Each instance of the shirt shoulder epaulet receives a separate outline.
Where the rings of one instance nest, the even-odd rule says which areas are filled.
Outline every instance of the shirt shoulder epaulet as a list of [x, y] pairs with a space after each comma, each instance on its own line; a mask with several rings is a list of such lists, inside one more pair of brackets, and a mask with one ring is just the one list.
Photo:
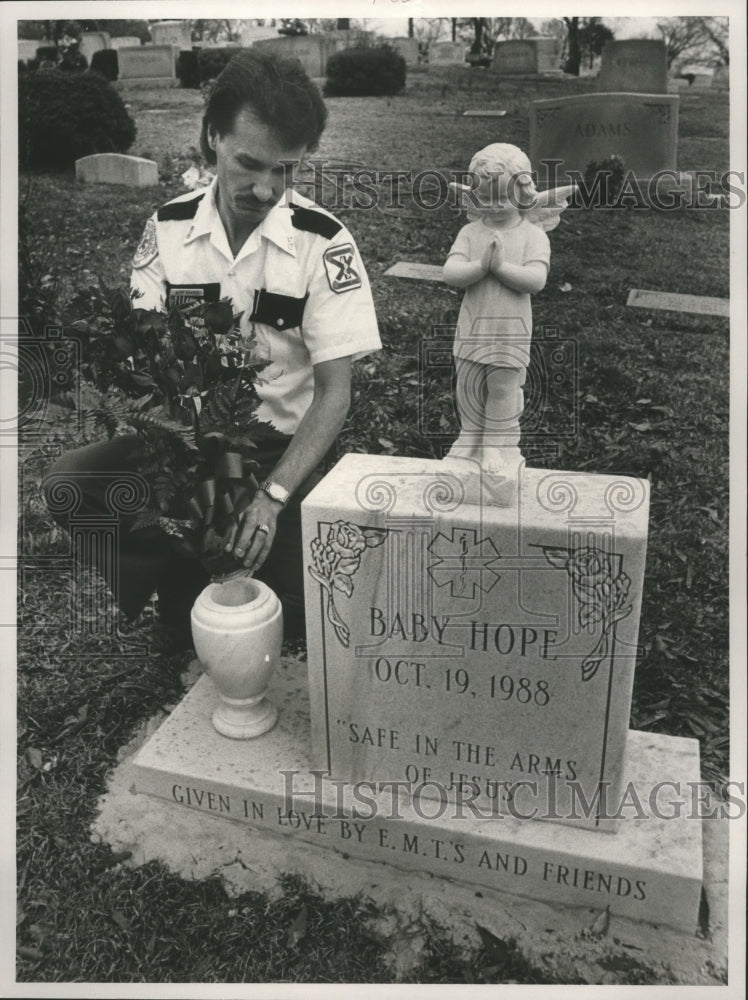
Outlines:
[[166, 221], [177, 221], [188, 220], [194, 218], [199, 204], [205, 194], [204, 191], [186, 200], [174, 200], [160, 207], [157, 211], [157, 218], [159, 222]]
[[303, 207], [292, 203], [289, 206], [291, 210], [291, 220], [293, 227], [299, 230], [316, 234], [322, 236], [327, 239], [331, 239], [341, 231], [343, 225], [333, 217], [315, 209]]

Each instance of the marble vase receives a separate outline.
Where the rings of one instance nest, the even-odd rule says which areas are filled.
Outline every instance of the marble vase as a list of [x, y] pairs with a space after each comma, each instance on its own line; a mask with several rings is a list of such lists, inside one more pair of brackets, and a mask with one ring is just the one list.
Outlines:
[[208, 585], [197, 598], [191, 612], [192, 633], [196, 652], [201, 664], [216, 686], [220, 699], [212, 718], [214, 728], [223, 735], [235, 739], [253, 738], [270, 730], [277, 722], [277, 709], [265, 696], [271, 673], [279, 661], [283, 631], [282, 608], [277, 596], [265, 583], [242, 577]]

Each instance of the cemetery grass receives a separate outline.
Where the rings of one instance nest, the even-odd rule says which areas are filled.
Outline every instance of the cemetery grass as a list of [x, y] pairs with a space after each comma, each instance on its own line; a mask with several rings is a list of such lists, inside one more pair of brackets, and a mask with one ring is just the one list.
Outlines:
[[[85, 594], [72, 594], [65, 574], [54, 567], [68, 547], [40, 500], [40, 479], [57, 453], [80, 442], [75, 413], [58, 406], [19, 442], [18, 769], [18, 978], [24, 981], [391, 981], [364, 899], [327, 902], [298, 880], [286, 879], [276, 900], [255, 893], [229, 900], [218, 882], [186, 883], [154, 864], [135, 869], [90, 838], [89, 826], [117, 753], [150, 717], [176, 704], [187, 659], [159, 646], [151, 608], [132, 626], [84, 637], [73, 627], [71, 609], [84, 601], [93, 616], [107, 601], [99, 580], [88, 580]], [[552, 237], [553, 265], [548, 285], [533, 303], [538, 351], [528, 385], [524, 441], [534, 466], [642, 476], [652, 483], [650, 533], [631, 726], [700, 740], [703, 777], [718, 784], [728, 776], [728, 483], [729, 341], [727, 320], [625, 308], [631, 287], [727, 297], [728, 212], [689, 209], [671, 212], [570, 210]], [[441, 264], [462, 221], [451, 208], [419, 208], [402, 183], [401, 204], [368, 211], [335, 205], [330, 185], [320, 193], [355, 234], [371, 279], [385, 350], [357, 366], [352, 409], [339, 449], [438, 458], [457, 432], [449, 366], [424, 366], [421, 349], [430, 340], [448, 340], [460, 298], [446, 287], [384, 278], [384, 270], [399, 259]], [[19, 178], [28, 229], [25, 308], [70, 322], [65, 303], [100, 275], [110, 284], [125, 284], [143, 222], [154, 207], [183, 190], [179, 180], [195, 149], [201, 111], [198, 93], [126, 93], [140, 133], [132, 152], [158, 160], [161, 188], [143, 191], [77, 185], [70, 174]], [[462, 169], [473, 150], [497, 137], [527, 146], [527, 100], [561, 93], [561, 83], [502, 84], [498, 96], [482, 88], [485, 77], [444, 72], [413, 77], [403, 98], [329, 101], [331, 122], [318, 156], [398, 170]], [[550, 982], [511, 951], [497, 965], [483, 950], [459, 954], [433, 927], [431, 945], [412, 979], [423, 982]], [[681, 99], [680, 167], [727, 170], [727, 98], [707, 93]], [[573, 363], [557, 386], [548, 375], [549, 343], [567, 342]], [[510, 112], [501, 122], [459, 118], [462, 109], [499, 106]], [[584, 81], [566, 85], [565, 94], [585, 87]]]

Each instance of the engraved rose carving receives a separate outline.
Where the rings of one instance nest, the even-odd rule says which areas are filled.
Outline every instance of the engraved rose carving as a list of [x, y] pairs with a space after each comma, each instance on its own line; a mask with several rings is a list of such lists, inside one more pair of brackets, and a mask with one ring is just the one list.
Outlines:
[[387, 536], [384, 529], [366, 528], [340, 520], [330, 525], [325, 542], [315, 537], [311, 544], [312, 565], [308, 567], [308, 572], [326, 591], [326, 615], [332, 625], [341, 644], [347, 648], [350, 641], [350, 630], [340, 615], [335, 603], [335, 590], [351, 597], [354, 589], [352, 578], [359, 567], [362, 554], [367, 548], [376, 547], [382, 544]]
[[590, 627], [602, 623], [601, 635], [595, 647], [582, 662], [582, 681], [588, 681], [594, 677], [604, 659], [608, 658], [616, 623], [629, 615], [633, 606], [627, 602], [631, 580], [621, 568], [615, 573], [612, 555], [594, 547], [582, 547], [575, 549], [567, 549], [543, 546], [543, 551], [548, 562], [556, 568], [565, 569], [571, 581], [573, 594], [578, 604], [578, 621], [581, 627]]

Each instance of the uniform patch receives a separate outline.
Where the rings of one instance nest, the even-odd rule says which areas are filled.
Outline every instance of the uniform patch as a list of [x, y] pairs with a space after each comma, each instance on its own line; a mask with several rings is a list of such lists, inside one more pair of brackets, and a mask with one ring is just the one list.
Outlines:
[[153, 261], [158, 254], [158, 249], [156, 233], [156, 226], [152, 216], [147, 222], [140, 241], [135, 252], [132, 263], [133, 268], [138, 269], [143, 268]]
[[323, 256], [328, 282], [332, 291], [336, 293], [340, 293], [361, 287], [361, 279], [359, 273], [352, 267], [355, 255], [354, 246], [350, 243], [330, 248], [325, 252]]

